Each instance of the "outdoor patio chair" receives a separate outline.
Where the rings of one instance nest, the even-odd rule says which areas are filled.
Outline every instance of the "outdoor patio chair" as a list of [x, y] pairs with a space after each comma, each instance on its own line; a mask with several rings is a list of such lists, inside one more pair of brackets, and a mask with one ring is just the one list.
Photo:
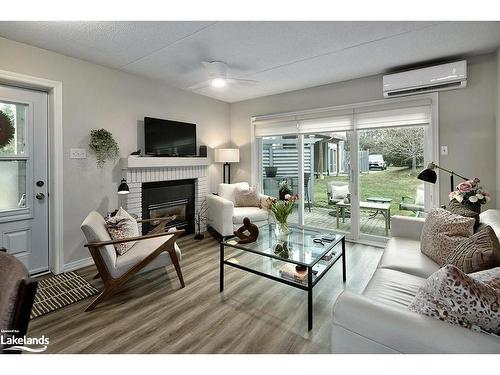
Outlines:
[[[424, 212], [425, 207], [424, 206], [424, 190], [421, 188], [417, 188], [415, 198], [410, 197], [406, 196], [403, 196], [399, 206], [400, 211], [410, 211], [414, 213], [416, 217], [419, 217], [421, 212]], [[413, 203], [408, 201], [409, 200], [413, 200]]]
[[334, 205], [338, 202], [343, 201], [350, 195], [349, 188], [349, 183], [345, 181], [331, 181], [327, 183], [327, 192], [328, 204]]

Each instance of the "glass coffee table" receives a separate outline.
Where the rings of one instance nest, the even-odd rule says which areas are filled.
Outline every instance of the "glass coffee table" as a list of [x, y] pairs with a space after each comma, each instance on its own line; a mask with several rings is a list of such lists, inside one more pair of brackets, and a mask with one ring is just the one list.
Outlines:
[[[274, 231], [274, 223], [259, 227], [258, 241], [246, 244], [238, 244], [236, 237], [222, 241], [220, 245], [220, 293], [224, 288], [224, 265], [229, 266], [255, 274], [306, 291], [308, 295], [308, 329], [311, 330], [313, 325], [313, 313], [312, 308], [313, 288], [338, 260], [342, 258], [342, 273], [344, 283], [346, 278], [345, 237], [341, 234], [324, 233], [307, 229], [290, 227], [291, 231], [286, 242], [278, 241]], [[227, 247], [240, 250], [229, 258], [225, 259], [225, 251]], [[248, 261], [248, 254], [253, 254], [253, 261]], [[339, 250], [337, 245], [341, 245]], [[284, 251], [285, 246], [288, 251]]]

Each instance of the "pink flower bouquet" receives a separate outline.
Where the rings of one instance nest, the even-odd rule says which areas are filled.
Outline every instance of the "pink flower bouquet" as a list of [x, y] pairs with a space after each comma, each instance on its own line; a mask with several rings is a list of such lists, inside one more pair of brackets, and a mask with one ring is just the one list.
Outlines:
[[476, 176], [475, 178], [462, 182], [457, 186], [455, 191], [450, 192], [449, 197], [450, 201], [455, 200], [461, 203], [484, 204], [490, 200], [490, 194], [479, 185], [480, 181]]

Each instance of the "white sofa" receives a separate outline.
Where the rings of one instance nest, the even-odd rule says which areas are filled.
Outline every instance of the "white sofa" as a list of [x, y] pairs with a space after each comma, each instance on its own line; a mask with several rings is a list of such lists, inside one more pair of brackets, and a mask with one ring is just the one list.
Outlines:
[[[481, 333], [409, 311], [407, 307], [426, 278], [440, 268], [437, 264], [420, 252], [420, 236], [424, 219], [395, 216], [392, 220], [392, 237], [389, 241], [377, 268], [369, 283], [361, 295], [345, 291], [339, 296], [334, 306], [332, 336], [332, 353], [500, 353], [500, 339], [491, 335]], [[500, 238], [500, 210], [488, 210], [480, 215], [481, 221], [491, 226]]]
[[[251, 222], [258, 226], [267, 223], [268, 218], [268, 210], [257, 207], [235, 207], [235, 202], [234, 189], [238, 186], [244, 189], [249, 189], [249, 184], [245, 182], [230, 184], [218, 184], [217, 196], [213, 194], [207, 197], [208, 213], [208, 225], [217, 231], [223, 237], [232, 236], [234, 231], [241, 226], [245, 217], [249, 218]], [[262, 202], [268, 197], [264, 195], [261, 195]]]

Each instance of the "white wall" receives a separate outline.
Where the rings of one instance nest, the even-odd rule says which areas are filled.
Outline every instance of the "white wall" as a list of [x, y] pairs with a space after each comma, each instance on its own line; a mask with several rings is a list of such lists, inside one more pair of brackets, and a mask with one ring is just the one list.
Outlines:
[[496, 102], [497, 109], [496, 114], [496, 159], [497, 163], [496, 168], [496, 196], [499, 197], [496, 201], [497, 203], [497, 208], [500, 208], [500, 51], [500, 47], [497, 52], [497, 79]]
[[[75, 147], [87, 148], [90, 129], [104, 128], [112, 132], [120, 147], [120, 153], [123, 158], [141, 146], [141, 122], [145, 115], [150, 116], [197, 123], [198, 143], [214, 147], [228, 144], [230, 140], [229, 115], [229, 104], [170, 87], [154, 81], [23, 44], [0, 38], [0, 69], [63, 82], [64, 170], [64, 260], [67, 263], [88, 257], [88, 251], [83, 247], [84, 239], [80, 229], [81, 223], [90, 210], [95, 209], [102, 213], [113, 210], [118, 205], [117, 189], [121, 176], [121, 171], [117, 163], [107, 163], [103, 169], [97, 169], [93, 156], [83, 160], [69, 159], [69, 149]], [[210, 168], [210, 184], [215, 185], [220, 179], [220, 170], [215, 166]]]
[[[441, 157], [440, 164], [463, 175], [480, 177], [485, 188], [493, 193], [496, 189], [496, 118], [497, 63], [496, 54], [489, 54], [468, 59], [469, 76], [467, 89], [439, 92], [439, 112], [440, 144], [449, 146], [449, 155]], [[250, 180], [251, 160], [251, 129], [250, 120], [252, 116], [340, 105], [373, 100], [382, 99], [382, 74], [353, 80], [244, 101], [231, 104], [231, 138], [234, 145], [241, 148], [241, 162], [233, 167], [235, 181]], [[441, 204], [446, 203], [449, 190], [449, 177], [444, 173], [440, 176]], [[490, 207], [495, 207], [495, 197], [493, 197]]]

